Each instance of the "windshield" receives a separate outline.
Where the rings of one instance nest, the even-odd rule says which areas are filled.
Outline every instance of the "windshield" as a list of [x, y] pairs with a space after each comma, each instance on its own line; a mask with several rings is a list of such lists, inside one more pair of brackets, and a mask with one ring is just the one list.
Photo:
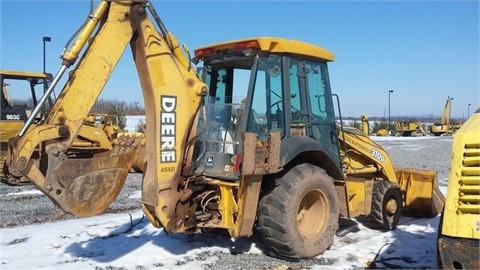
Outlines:
[[[1, 97], [1, 107], [0, 114], [2, 120], [20, 120], [25, 121], [30, 115], [30, 113], [36, 105], [38, 101], [42, 96], [46, 85], [46, 79], [26, 76], [25, 77], [17, 76], [8, 76], [1, 74], [0, 77], [0, 82], [2, 86]], [[43, 112], [47, 112], [51, 103], [49, 103], [44, 105]]]
[[247, 131], [255, 132], [261, 141], [266, 141], [270, 132], [280, 132], [283, 136], [284, 132], [284, 119], [283, 114], [284, 110], [283, 97], [283, 87], [282, 58], [276, 55], [271, 55], [258, 58], [258, 67], [256, 70], [253, 88], [253, 94], [252, 98], [250, 116], [247, 122]]

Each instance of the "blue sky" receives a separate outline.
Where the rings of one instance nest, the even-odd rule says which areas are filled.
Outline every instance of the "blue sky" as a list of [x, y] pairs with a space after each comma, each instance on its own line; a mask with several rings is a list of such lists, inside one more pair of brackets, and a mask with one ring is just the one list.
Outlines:
[[[392, 117], [400, 115], [440, 115], [448, 97], [452, 97], [452, 117], [464, 118], [469, 110], [470, 114], [480, 106], [479, 63], [479, 1], [225, 1], [152, 1], [165, 26], [193, 51], [197, 47], [226, 40], [255, 36], [275, 36], [305, 41], [327, 48], [335, 53], [336, 59], [330, 66], [332, 91], [340, 96], [342, 115], [347, 116], [384, 116], [388, 114], [388, 90], [392, 89], [390, 108]], [[50, 36], [52, 41], [46, 44], [46, 70], [54, 74], [59, 70], [61, 62], [59, 57], [67, 41], [88, 15], [90, 1], [10, 1], [0, 0], [0, 69], [6, 69], [42, 72], [43, 66], [43, 36]], [[101, 98], [143, 103], [140, 87], [130, 50], [128, 48], [102, 93]]]

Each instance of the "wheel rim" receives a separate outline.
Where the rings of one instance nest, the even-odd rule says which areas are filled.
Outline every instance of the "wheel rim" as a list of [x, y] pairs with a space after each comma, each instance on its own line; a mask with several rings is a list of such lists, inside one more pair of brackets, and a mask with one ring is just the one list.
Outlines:
[[397, 213], [398, 213], [398, 204], [397, 202], [394, 198], [390, 198], [390, 199], [386, 201], [384, 209], [390, 228], [391, 227], [395, 221]]
[[307, 239], [324, 231], [326, 226], [328, 223], [328, 216], [329, 208], [328, 201], [326, 195], [322, 191], [318, 190], [312, 190], [305, 195], [302, 199], [299, 206], [297, 216], [297, 223], [299, 232], [303, 238]]

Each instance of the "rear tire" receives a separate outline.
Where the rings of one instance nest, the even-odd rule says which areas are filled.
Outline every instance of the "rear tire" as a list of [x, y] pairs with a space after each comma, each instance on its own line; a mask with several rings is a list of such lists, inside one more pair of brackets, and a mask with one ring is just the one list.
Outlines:
[[376, 223], [381, 229], [386, 230], [391, 230], [395, 229], [399, 222], [401, 216], [403, 212], [403, 198], [402, 193], [399, 187], [393, 183], [388, 181], [383, 180], [379, 180], [374, 182], [373, 189], [373, 195], [372, 202], [371, 215]]
[[[1, 160], [0, 163], [1, 168], [0, 173], [0, 180], [1, 182], [11, 186], [20, 186], [32, 184], [29, 180], [29, 179], [22, 175], [18, 172], [14, 175], [15, 174], [12, 174], [4, 160]], [[6, 158], [6, 152], [5, 154], [5, 160]], [[2, 159], [4, 158], [3, 156]]]
[[335, 233], [338, 228], [339, 210], [338, 198], [334, 184], [334, 180], [321, 168], [308, 164], [301, 164], [291, 169], [272, 181], [271, 185], [259, 202], [257, 230], [263, 243], [265, 253], [270, 256], [284, 259], [295, 260], [305, 258], [311, 258], [323, 253], [332, 245]]

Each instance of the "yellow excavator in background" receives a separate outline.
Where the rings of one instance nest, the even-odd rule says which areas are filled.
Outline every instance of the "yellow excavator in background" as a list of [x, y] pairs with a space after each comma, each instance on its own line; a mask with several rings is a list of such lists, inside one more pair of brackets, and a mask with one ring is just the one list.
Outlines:
[[[410, 169], [395, 169], [387, 152], [359, 130], [344, 128], [336, 123], [335, 107], [340, 111], [339, 98], [331, 93], [327, 63], [334, 60], [333, 53], [320, 47], [300, 41], [269, 37], [246, 38], [214, 44], [196, 49], [192, 60], [186, 46], [181, 47], [175, 36], [168, 31], [149, 1], [100, 1], [96, 9], [89, 14], [74, 43], [62, 56], [62, 66], [46, 92], [47, 97], [66, 70], [80, 58], [50, 112], [41, 124], [31, 125], [30, 119], [15, 138], [10, 139], [7, 164], [23, 174], [57, 205], [66, 212], [82, 217], [98, 215], [113, 202], [121, 190], [139, 147], [141, 137], [121, 136], [111, 151], [100, 152], [87, 159], [69, 155], [68, 150], [125, 49], [130, 43], [145, 102], [146, 120], [142, 192], [142, 210], [152, 225], [171, 233], [194, 233], [216, 229], [226, 230], [234, 238], [251, 236], [255, 231], [261, 240], [261, 248], [267, 255], [288, 259], [310, 258], [323, 253], [333, 242], [341, 217], [369, 216], [383, 229], [394, 229], [403, 213], [425, 217], [436, 216], [443, 207], [443, 198], [437, 187], [436, 172]], [[40, 147], [41, 164], [37, 164], [30, 158], [36, 147]], [[201, 61], [203, 65], [199, 74], [193, 66]]]
[[432, 125], [430, 130], [431, 134], [432, 134], [436, 136], [440, 136], [451, 132], [450, 120], [451, 116], [451, 102], [452, 98], [448, 97], [441, 116], [440, 122], [434, 123]]
[[438, 248], [438, 266], [442, 269], [480, 269], [480, 109], [478, 109], [462, 126], [455, 134], [453, 141], [451, 162], [449, 178], [444, 209], [441, 215], [441, 220], [439, 224], [437, 248]]
[[426, 134], [420, 122], [416, 121], [397, 121], [396, 124], [396, 133], [401, 135], [402, 136], [406, 137], [413, 136], [425, 136]]

